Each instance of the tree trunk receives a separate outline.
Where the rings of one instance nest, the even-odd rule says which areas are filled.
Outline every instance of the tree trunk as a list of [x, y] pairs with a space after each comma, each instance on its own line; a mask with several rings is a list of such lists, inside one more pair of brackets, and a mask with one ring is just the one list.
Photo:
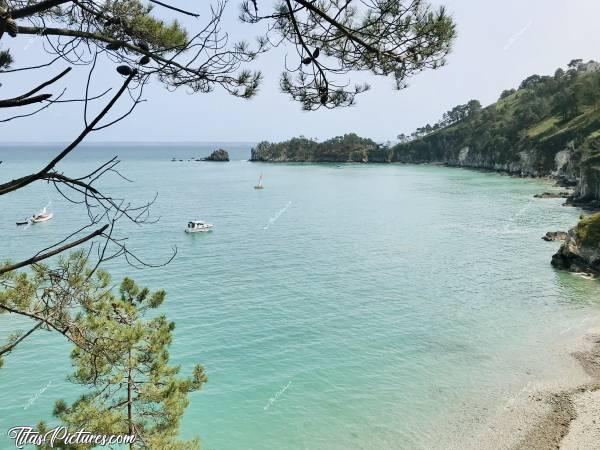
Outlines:
[[[131, 357], [131, 350], [129, 350], [128, 357], [128, 380], [127, 395], [128, 425], [128, 432], [130, 436], [133, 435], [133, 431], [132, 408], [132, 398], [133, 382], [132, 378]], [[131, 441], [129, 444], [129, 449], [133, 450], [133, 444]]]

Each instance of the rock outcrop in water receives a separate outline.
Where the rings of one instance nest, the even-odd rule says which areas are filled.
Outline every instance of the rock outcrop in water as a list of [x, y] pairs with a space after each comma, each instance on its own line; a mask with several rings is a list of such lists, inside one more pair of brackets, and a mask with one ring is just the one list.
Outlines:
[[552, 241], [564, 241], [567, 239], [568, 233], [563, 231], [557, 231], [555, 232], [547, 232], [545, 236], [542, 237], [542, 239], [549, 242]]
[[556, 193], [552, 192], [545, 192], [540, 194], [536, 194], [535, 193], [534, 198], [546, 199], [565, 198], [571, 197], [572, 193], [565, 191], [564, 191]]
[[223, 149], [217, 149], [211, 153], [211, 155], [206, 158], [202, 159], [205, 161], [210, 161], [225, 162], [230, 161], [229, 155], [228, 152]]
[[578, 225], [569, 231], [566, 237], [565, 243], [561, 246], [558, 252], [552, 257], [552, 265], [558, 269], [576, 272], [590, 273], [596, 275], [600, 274], [600, 212], [596, 214], [583, 218]]

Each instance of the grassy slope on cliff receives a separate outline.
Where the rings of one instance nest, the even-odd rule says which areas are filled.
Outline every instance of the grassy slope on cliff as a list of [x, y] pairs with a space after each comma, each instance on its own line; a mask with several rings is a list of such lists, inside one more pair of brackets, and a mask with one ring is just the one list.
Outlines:
[[469, 147], [469, 157], [481, 162], [483, 166], [506, 165], [520, 160], [519, 153], [523, 151], [533, 151], [536, 155], [536, 170], [548, 174], [554, 167], [554, 157], [557, 152], [571, 146], [587, 151], [583, 158], [595, 157], [593, 142], [600, 138], [600, 72], [591, 69], [589, 65], [574, 61], [566, 72], [559, 68], [553, 76], [542, 76], [534, 75], [526, 79], [516, 91], [505, 91], [499, 101], [470, 115], [462, 120], [436, 130], [424, 136], [412, 135], [417, 139], [394, 146], [392, 160], [411, 162], [442, 161], [458, 162], [461, 149]]

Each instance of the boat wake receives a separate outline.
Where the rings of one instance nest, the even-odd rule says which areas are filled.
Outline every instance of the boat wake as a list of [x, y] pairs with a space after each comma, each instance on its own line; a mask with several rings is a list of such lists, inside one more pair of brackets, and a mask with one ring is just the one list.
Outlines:
[[292, 203], [290, 200], [287, 205], [279, 211], [274, 216], [270, 218], [268, 223], [263, 227], [263, 230], [267, 230], [274, 222], [278, 220], [281, 215], [286, 212], [289, 207], [290, 207]]

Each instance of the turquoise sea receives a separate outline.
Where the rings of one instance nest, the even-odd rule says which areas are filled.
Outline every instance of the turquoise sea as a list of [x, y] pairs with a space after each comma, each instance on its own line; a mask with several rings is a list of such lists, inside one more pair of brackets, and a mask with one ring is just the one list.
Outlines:
[[[222, 144], [235, 160], [228, 163], [192, 162], [188, 158], [206, 156], [217, 144], [98, 144], [81, 147], [59, 167], [68, 174], [82, 174], [118, 153], [122, 171], [133, 183], [111, 175], [103, 181], [105, 189], [137, 203], [158, 196], [152, 211], [160, 222], [140, 228], [123, 222], [118, 233], [129, 238], [128, 246], [150, 263], [164, 262], [176, 247], [176, 259], [164, 268], [136, 270], [119, 259], [107, 266], [117, 279], [127, 274], [153, 289], [164, 288], [169, 293], [163, 310], [177, 325], [171, 358], [186, 370], [201, 361], [210, 379], [202, 392], [193, 394], [181, 428], [185, 437], [201, 436], [204, 448], [216, 450], [258, 449], [444, 449], [510, 399], [530, 381], [554, 368], [548, 366], [550, 348], [564, 333], [598, 313], [599, 283], [552, 270], [548, 261], [559, 245], [539, 239], [547, 231], [564, 230], [575, 224], [581, 211], [561, 206], [561, 200], [537, 200], [533, 195], [553, 188], [547, 181], [511, 178], [499, 174], [430, 166], [261, 164], [248, 162], [250, 145]], [[64, 380], [71, 370], [68, 344], [55, 334], [40, 332], [9, 356], [0, 372], [0, 448], [14, 448], [4, 429], [50, 419], [55, 400], [74, 398], [78, 390]], [[82, 211], [65, 202], [51, 187], [40, 184], [1, 198], [0, 258], [25, 258], [83, 224]], [[59, 145], [0, 147], [0, 176], [3, 181], [41, 166]], [[14, 224], [51, 202], [54, 220], [25, 229]], [[182, 230], [189, 219], [203, 219], [215, 225], [214, 233], [188, 236]], [[4, 314], [0, 319], [2, 336], [24, 322]], [[266, 189], [252, 189], [262, 173]]]

